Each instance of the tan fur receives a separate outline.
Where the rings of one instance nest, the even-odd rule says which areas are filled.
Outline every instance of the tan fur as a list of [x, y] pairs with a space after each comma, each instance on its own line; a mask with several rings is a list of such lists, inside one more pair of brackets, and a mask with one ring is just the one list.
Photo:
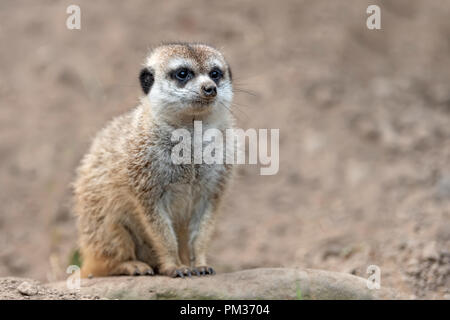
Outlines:
[[[144, 99], [137, 108], [126, 114], [115, 119], [96, 136], [90, 149], [81, 162], [74, 185], [75, 201], [75, 210], [78, 217], [79, 245], [82, 258], [82, 277], [124, 274], [153, 274], [153, 269], [162, 274], [170, 276], [200, 274], [213, 270], [207, 266], [206, 251], [212, 234], [218, 208], [231, 172], [231, 165], [173, 165], [168, 158], [168, 139], [172, 130], [181, 126], [190, 129], [194, 118], [221, 130], [232, 127], [233, 119], [225, 109], [217, 107], [210, 112], [191, 116], [179, 113], [164, 114], [157, 112], [149, 100]], [[148, 59], [147, 65], [156, 70], [155, 81], [163, 81], [169, 59], [175, 56], [194, 60], [198, 70], [210, 68], [201, 61], [214, 57], [225, 63], [221, 54], [214, 49], [204, 46], [169, 45], [157, 48]]]

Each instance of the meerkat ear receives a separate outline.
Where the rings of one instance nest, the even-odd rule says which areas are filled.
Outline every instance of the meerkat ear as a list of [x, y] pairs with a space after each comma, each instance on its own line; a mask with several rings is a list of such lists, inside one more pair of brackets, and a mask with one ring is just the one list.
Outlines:
[[141, 70], [139, 77], [140, 82], [142, 89], [145, 94], [148, 94], [154, 82], [154, 76], [152, 72], [153, 71], [148, 68], [145, 68]]
[[230, 67], [228, 65], [228, 69], [229, 77], [230, 81], [232, 81], [232, 72]]

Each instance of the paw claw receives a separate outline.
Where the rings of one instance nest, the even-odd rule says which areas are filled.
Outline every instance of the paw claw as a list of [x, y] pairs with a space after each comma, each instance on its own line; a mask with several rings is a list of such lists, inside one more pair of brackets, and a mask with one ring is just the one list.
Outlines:
[[199, 272], [195, 270], [183, 265], [175, 267], [160, 269], [158, 269], [158, 273], [175, 278], [180, 277], [178, 278], [192, 277], [192, 275], [195, 275]]
[[110, 274], [111, 275], [120, 275], [135, 276], [139, 276], [148, 273], [149, 269], [152, 273], [153, 272], [152, 268], [147, 264], [143, 262], [135, 260], [131, 260], [133, 261], [126, 261], [119, 264]]
[[214, 275], [216, 274], [215, 270], [211, 267], [205, 266], [200, 266], [193, 269], [194, 272], [195, 270], [196, 275], [201, 276], [210, 275]]
[[138, 276], [142, 274], [141, 273], [139, 269], [137, 268], [136, 268], [133, 274], [134, 276]]
[[175, 277], [179, 277], [184, 278], [184, 274], [180, 271], [182, 270], [177, 269], [175, 272]]

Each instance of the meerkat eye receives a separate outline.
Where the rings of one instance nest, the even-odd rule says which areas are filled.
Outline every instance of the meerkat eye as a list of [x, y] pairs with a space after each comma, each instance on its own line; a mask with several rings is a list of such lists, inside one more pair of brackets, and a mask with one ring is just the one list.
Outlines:
[[210, 78], [215, 81], [218, 81], [221, 77], [222, 79], [223, 74], [221, 70], [217, 68], [213, 68], [209, 74]]
[[186, 68], [179, 68], [172, 73], [172, 78], [174, 78], [181, 82], [185, 82], [193, 78], [194, 77], [194, 73], [190, 70]]

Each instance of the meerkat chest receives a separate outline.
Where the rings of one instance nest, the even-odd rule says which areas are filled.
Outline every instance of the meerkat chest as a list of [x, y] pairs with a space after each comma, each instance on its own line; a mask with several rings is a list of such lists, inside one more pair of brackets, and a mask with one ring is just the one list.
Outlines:
[[[220, 187], [229, 172], [225, 164], [219, 163], [215, 164], [195, 163], [193, 145], [190, 160], [185, 163], [174, 163], [172, 155], [174, 142], [167, 137], [162, 141], [160, 141], [158, 148], [154, 148], [152, 152], [158, 153], [151, 157], [155, 160], [152, 164], [150, 177], [158, 177], [161, 194], [161, 204], [169, 214], [178, 220], [182, 217], [189, 219], [191, 213], [195, 211], [197, 206], [201, 206], [204, 201], [209, 201], [209, 199], [219, 192]], [[207, 146], [208, 142], [203, 142], [203, 146]], [[193, 142], [193, 132], [191, 137]]]
[[208, 202], [213, 195], [219, 191], [220, 182], [226, 173], [224, 167], [220, 165], [196, 165], [191, 168], [191, 181], [184, 181], [180, 180], [167, 184], [162, 194], [161, 201], [170, 216], [178, 221], [189, 220], [192, 214], [198, 206], [202, 206], [205, 201]]

